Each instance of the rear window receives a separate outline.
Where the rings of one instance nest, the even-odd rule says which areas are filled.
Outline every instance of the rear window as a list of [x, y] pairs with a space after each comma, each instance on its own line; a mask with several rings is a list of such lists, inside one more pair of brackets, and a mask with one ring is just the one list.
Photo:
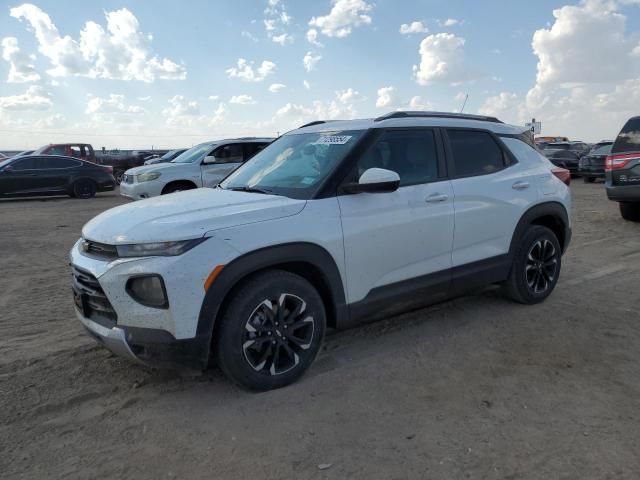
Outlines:
[[485, 132], [464, 130], [447, 130], [454, 159], [455, 171], [455, 176], [468, 176], [488, 174], [498, 171], [504, 168], [505, 164], [503, 151], [490, 134]]
[[640, 152], [640, 117], [635, 117], [628, 121], [623, 128], [616, 139], [612, 149], [612, 153], [616, 154], [634, 152]]

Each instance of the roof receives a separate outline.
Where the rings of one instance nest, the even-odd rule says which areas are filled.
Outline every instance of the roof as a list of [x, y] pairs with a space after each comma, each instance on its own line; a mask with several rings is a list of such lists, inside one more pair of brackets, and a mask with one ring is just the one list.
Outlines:
[[209, 145], [229, 143], [244, 143], [267, 142], [271, 142], [275, 140], [275, 138], [269, 137], [240, 137], [236, 138], [231, 138], [202, 142], [197, 145]]
[[331, 120], [311, 122], [286, 134], [316, 133], [352, 130], [364, 130], [376, 128], [405, 127], [422, 126], [426, 127], [475, 128], [486, 129], [498, 134], [518, 134], [529, 130], [523, 126], [515, 126], [502, 123], [494, 117], [488, 117], [437, 112], [391, 112], [391, 113], [375, 119]]

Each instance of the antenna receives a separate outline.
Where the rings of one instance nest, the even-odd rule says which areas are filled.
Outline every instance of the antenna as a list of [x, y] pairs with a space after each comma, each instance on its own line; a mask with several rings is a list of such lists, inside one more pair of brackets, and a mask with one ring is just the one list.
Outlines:
[[462, 106], [460, 112], [461, 113], [463, 112], [467, 102], [469, 96], [468, 93], [465, 96], [465, 98]]

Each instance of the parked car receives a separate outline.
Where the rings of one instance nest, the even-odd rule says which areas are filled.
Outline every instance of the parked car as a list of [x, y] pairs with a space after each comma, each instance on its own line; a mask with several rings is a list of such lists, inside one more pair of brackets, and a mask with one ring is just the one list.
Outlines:
[[544, 146], [544, 150], [565, 150], [572, 151], [578, 154], [579, 157], [583, 155], [589, 151], [590, 145], [583, 142], [557, 142], [549, 143]]
[[144, 165], [149, 165], [161, 163], [167, 163], [172, 161], [176, 158], [181, 154], [187, 150], [185, 149], [175, 149], [177, 150], [172, 150], [168, 152], [161, 156], [155, 158], [149, 159], [144, 162]]
[[560, 150], [546, 149], [542, 152], [550, 161], [553, 164], [558, 167], [564, 168], [570, 171], [572, 176], [577, 176], [579, 172], [579, 163], [580, 157], [578, 153], [571, 150]]
[[592, 146], [588, 153], [590, 153], [597, 149], [604, 146], [611, 146], [613, 145], [613, 141], [611, 140], [603, 140], [599, 142], [592, 145]]
[[205, 143], [195, 146], [184, 152], [169, 163], [149, 165], [131, 169], [126, 171], [120, 185], [120, 194], [134, 200], [138, 200], [200, 187], [214, 187], [227, 175], [270, 143], [274, 139], [268, 138], [241, 138], [215, 141]]
[[115, 189], [115, 181], [109, 167], [102, 167], [90, 162], [71, 157], [48, 155], [34, 155], [6, 159], [0, 163], [0, 197], [17, 197], [47, 195], [67, 195], [78, 198], [91, 198], [98, 192], [110, 191]]
[[8, 157], [8, 156], [2, 153], [0, 153], [0, 160], [4, 160], [10, 157]]
[[225, 375], [246, 388], [261, 390], [283, 387], [301, 376], [319, 353], [326, 327], [342, 328], [421, 306], [487, 284], [500, 284], [511, 299], [524, 304], [542, 303], [552, 292], [560, 275], [562, 255], [571, 240], [570, 189], [551, 172], [555, 168], [536, 149], [523, 127], [509, 126], [492, 117], [424, 112], [393, 112], [376, 119], [317, 122], [286, 133], [228, 176], [217, 188], [203, 188], [117, 207], [99, 215], [84, 226], [81, 239], [70, 250], [77, 317], [93, 336], [117, 354], [148, 364], [204, 368], [212, 351]]
[[606, 176], [606, 189], [608, 198], [619, 203], [621, 215], [625, 220], [640, 222], [640, 116], [628, 120], [617, 137], [612, 147], [611, 154], [607, 157], [605, 166]]
[[539, 136], [534, 139], [536, 144], [545, 143], [545, 144], [557, 142], [567, 142], [570, 140], [566, 137], [560, 136]]
[[69, 143], [67, 144], [52, 144], [46, 145], [37, 149], [33, 152], [33, 155], [51, 155], [72, 157], [96, 163], [96, 157], [92, 146], [88, 144], [77, 144]]
[[583, 178], [585, 183], [593, 183], [598, 178], [605, 178], [605, 164], [607, 156], [610, 154], [612, 146], [611, 144], [607, 145], [604, 145], [591, 151], [579, 160], [579, 173]]
[[27, 150], [17, 153], [17, 154], [10, 157], [11, 158], [16, 158], [30, 155], [34, 153], [34, 151], [32, 150]]

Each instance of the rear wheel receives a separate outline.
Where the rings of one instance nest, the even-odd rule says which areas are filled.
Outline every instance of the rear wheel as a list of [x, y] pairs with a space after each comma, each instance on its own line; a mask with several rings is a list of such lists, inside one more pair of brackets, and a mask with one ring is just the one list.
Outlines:
[[621, 215], [623, 219], [630, 221], [636, 222], [640, 222], [640, 202], [620, 202], [619, 205]]
[[72, 190], [72, 197], [83, 199], [91, 198], [95, 196], [97, 190], [96, 185], [92, 180], [86, 179], [76, 181], [73, 185]]
[[193, 183], [184, 181], [180, 181], [174, 182], [167, 184], [162, 191], [161, 195], [173, 193], [186, 190], [194, 189], [197, 187]]
[[297, 380], [309, 367], [319, 351], [325, 331], [326, 319], [324, 305], [320, 296], [314, 287], [302, 277], [285, 271], [273, 270], [254, 276], [235, 291], [222, 316], [215, 340], [215, 348], [218, 364], [227, 377], [247, 389], [262, 391], [283, 387]]
[[561, 247], [555, 234], [547, 227], [535, 225], [531, 225], [524, 234], [515, 253], [510, 274], [503, 287], [508, 297], [519, 303], [528, 304], [535, 304], [544, 301], [554, 289], [559, 277], [561, 266]]

